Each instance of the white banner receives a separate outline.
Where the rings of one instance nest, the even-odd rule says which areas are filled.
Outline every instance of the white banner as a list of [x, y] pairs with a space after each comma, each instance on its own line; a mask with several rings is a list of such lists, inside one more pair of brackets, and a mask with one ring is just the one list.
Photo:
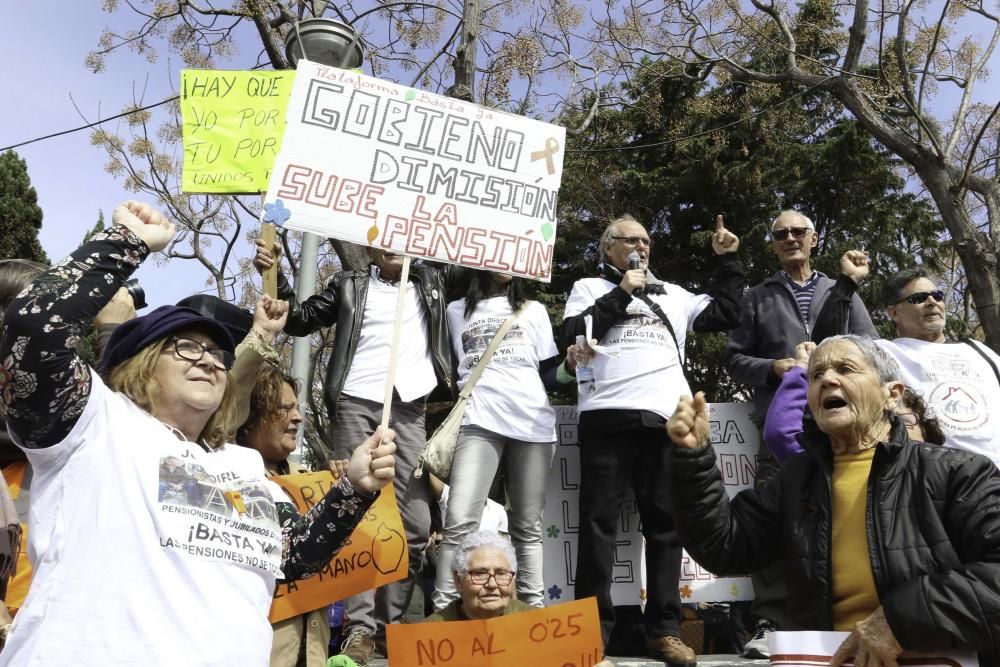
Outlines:
[[549, 281], [557, 223], [556, 212], [565, 144], [565, 128], [414, 89], [349, 71], [300, 60], [286, 115], [287, 124], [281, 150], [275, 162], [266, 199], [264, 220], [285, 227], [419, 257]]
[[[559, 443], [548, 482], [543, 525], [545, 602], [552, 605], [573, 598], [577, 552], [579, 479], [578, 416], [575, 406], [556, 406]], [[752, 404], [710, 404], [711, 438], [730, 498], [744, 488], [752, 487], [755, 474], [759, 432], [750, 419]], [[623, 502], [615, 548], [612, 596], [615, 605], [641, 604], [644, 597], [644, 561], [638, 511], [630, 493]], [[753, 590], [749, 577], [718, 578], [702, 568], [684, 552], [678, 589], [683, 603], [753, 600]]]
[[[846, 632], [828, 632], [812, 631], [794, 632], [779, 631], [768, 633], [770, 664], [775, 667], [826, 667], [837, 650], [850, 633]], [[903, 652], [897, 662], [908, 667], [977, 667], [980, 663], [975, 653], [970, 651], [942, 651], [929, 654], [921, 654], [910, 652]]]

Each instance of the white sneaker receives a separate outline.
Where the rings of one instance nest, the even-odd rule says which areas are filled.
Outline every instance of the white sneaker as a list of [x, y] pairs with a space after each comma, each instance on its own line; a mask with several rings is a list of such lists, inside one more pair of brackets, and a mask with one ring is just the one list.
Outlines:
[[742, 657], [749, 659], [769, 659], [768, 634], [778, 629], [776, 625], [767, 619], [761, 618], [757, 622], [755, 626], [753, 635], [749, 641], [745, 644]]

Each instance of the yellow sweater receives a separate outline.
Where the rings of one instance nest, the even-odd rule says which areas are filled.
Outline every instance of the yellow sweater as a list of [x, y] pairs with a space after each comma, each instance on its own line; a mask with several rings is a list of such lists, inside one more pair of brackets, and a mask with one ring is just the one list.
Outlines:
[[835, 631], [851, 631], [857, 622], [863, 620], [877, 609], [879, 602], [871, 568], [866, 528], [867, 485], [875, 449], [871, 448], [858, 454], [835, 455], [832, 482], [832, 533], [833, 615]]

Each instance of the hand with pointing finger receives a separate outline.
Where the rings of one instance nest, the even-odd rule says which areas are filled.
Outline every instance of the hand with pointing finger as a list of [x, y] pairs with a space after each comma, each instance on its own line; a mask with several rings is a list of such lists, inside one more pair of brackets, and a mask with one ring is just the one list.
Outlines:
[[720, 214], [715, 217], [715, 228], [712, 237], [712, 244], [713, 250], [717, 255], [721, 255], [738, 252], [739, 244], [739, 240], [737, 236], [725, 228], [724, 221], [724, 216]]

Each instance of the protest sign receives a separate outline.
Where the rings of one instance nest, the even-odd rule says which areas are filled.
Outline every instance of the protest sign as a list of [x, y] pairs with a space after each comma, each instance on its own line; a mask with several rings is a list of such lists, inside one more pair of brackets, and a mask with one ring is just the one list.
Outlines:
[[244, 194], [266, 191], [272, 167], [279, 150], [285, 125], [284, 116], [295, 73], [287, 71], [255, 71], [186, 69], [181, 71], [180, 103], [184, 154], [182, 192]]
[[[578, 416], [575, 406], [560, 406], [556, 409], [559, 443], [547, 485], [543, 525], [543, 574], [546, 604], [554, 604], [573, 598], [579, 526], [578, 500], [579, 496], [579, 479]], [[755, 473], [759, 433], [749, 418], [753, 408], [748, 403], [710, 404], [711, 438], [729, 497], [752, 486]], [[638, 513], [633, 494], [629, 493], [624, 500], [620, 514], [615, 549], [611, 594], [615, 605], [640, 604], [644, 598], [645, 565]], [[701, 567], [684, 552], [678, 586], [681, 599], [684, 603], [733, 601], [754, 599], [750, 577], [717, 577]]]
[[33, 573], [26, 546], [28, 542], [28, 528], [27, 519], [29, 490], [24, 483], [28, 467], [27, 462], [13, 462], [3, 468], [4, 481], [8, 486], [8, 492], [19, 514], [20, 524], [22, 530], [21, 541], [22, 547], [18, 554], [16, 568], [9, 581], [6, 596], [4, 601], [11, 612], [16, 612], [22, 605], [28, 593]]
[[549, 282], [556, 231], [556, 210], [565, 144], [565, 128], [471, 104], [348, 71], [300, 60], [286, 118], [288, 123], [266, 196], [269, 220], [293, 229], [435, 260], [523, 276]]
[[[341, 549], [324, 569], [308, 579], [280, 584], [276, 587], [269, 618], [272, 623], [322, 607], [344, 598], [406, 577], [408, 570], [407, 543], [392, 484], [383, 488], [379, 496]], [[330, 472], [314, 472], [270, 478], [285, 489], [294, 502], [299, 513], [303, 514], [323, 498], [335, 481]]]
[[529, 664], [559, 667], [592, 667], [602, 660], [603, 652], [595, 597], [535, 610], [516, 613], [487, 620], [410, 624], [393, 624], [386, 627], [389, 665], [403, 667], [447, 666], [460, 667], [522, 667]]
[[[846, 632], [818, 631], [788, 632], [777, 631], [768, 633], [769, 658], [771, 666], [792, 667], [827, 667], [836, 651], [850, 633]], [[943, 651], [934, 653], [922, 654], [903, 652], [897, 660], [897, 664], [909, 667], [978, 667], [979, 661], [975, 653], [970, 651]], [[853, 665], [853, 656], [846, 664]]]

